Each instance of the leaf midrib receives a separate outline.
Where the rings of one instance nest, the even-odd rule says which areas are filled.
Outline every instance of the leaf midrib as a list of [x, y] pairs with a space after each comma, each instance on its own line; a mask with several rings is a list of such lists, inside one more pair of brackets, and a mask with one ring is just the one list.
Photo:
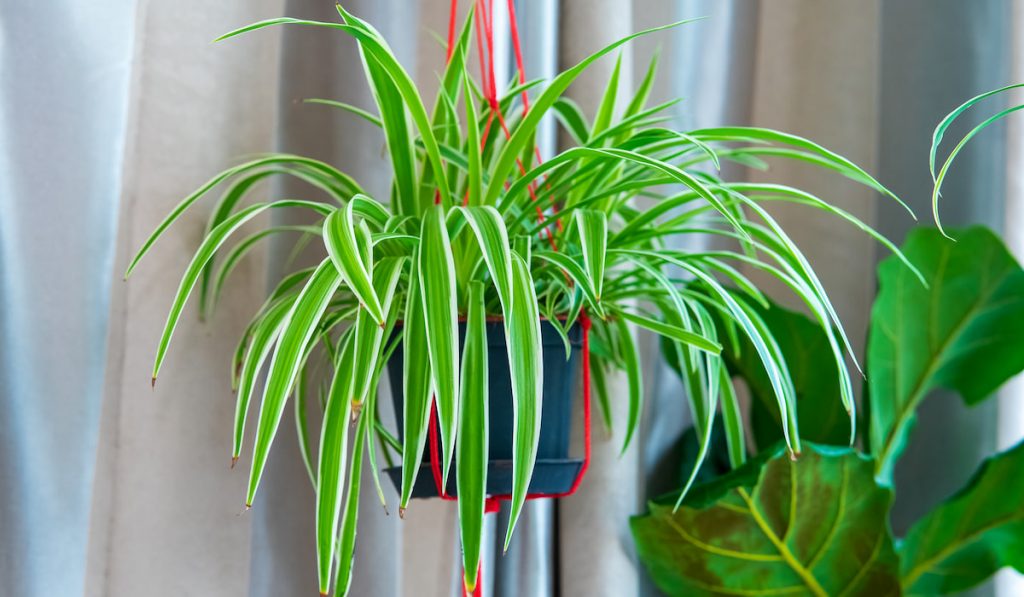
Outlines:
[[901, 407], [901, 412], [892, 428], [886, 436], [886, 440], [878, 454], [875, 466], [875, 477], [879, 475], [887, 460], [901, 429], [916, 410], [916, 406], [922, 397], [928, 380], [936, 373], [952, 343], [962, 334], [966, 325], [976, 317], [980, 309], [995, 293], [1001, 286], [1006, 277], [1004, 276], [991, 286], [988, 292], [981, 296], [965, 313], [942, 344], [939, 350], [935, 352], [928, 367], [915, 383], [913, 390], [908, 395], [908, 400]]
[[789, 549], [787, 545], [783, 543], [770, 527], [757, 508], [747, 491], [739, 486], [736, 491], [747, 504], [754, 520], [765, 536], [776, 548], [783, 559], [800, 578], [812, 593], [819, 597], [828, 597], [828, 593], [823, 588], [811, 572], [799, 562]]
[[908, 588], [935, 563], [944, 559], [962, 547], [973, 542], [985, 533], [1003, 524], [1019, 520], [1024, 520], [1024, 512], [1017, 511], [992, 519], [986, 524], [948, 545], [932, 556], [915, 565], [904, 577], [903, 584], [904, 588]]

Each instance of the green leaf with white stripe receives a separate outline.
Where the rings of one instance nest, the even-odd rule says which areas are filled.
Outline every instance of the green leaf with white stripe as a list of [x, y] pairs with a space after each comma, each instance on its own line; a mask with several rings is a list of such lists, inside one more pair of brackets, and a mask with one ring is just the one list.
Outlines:
[[276, 434], [286, 403], [287, 398], [294, 384], [305, 348], [316, 329], [333, 295], [342, 283], [340, 275], [329, 259], [325, 259], [317, 268], [297, 298], [289, 314], [272, 359], [264, 391], [257, 431], [246, 501], [247, 505], [251, 506], [260, 481], [269, 451]]
[[233, 215], [216, 227], [206, 236], [193, 257], [181, 281], [169, 312], [165, 326], [159, 342], [152, 372], [152, 379], [154, 384], [185, 304], [197, 282], [204, 268], [214, 254], [235, 231], [260, 214], [270, 208], [296, 207], [306, 207], [322, 213], [328, 209], [317, 203], [302, 201], [284, 200], [271, 203], [255, 204]]
[[447, 481], [455, 445], [455, 438], [458, 421], [458, 387], [459, 357], [458, 322], [456, 277], [451, 245], [447, 229], [444, 208], [438, 204], [425, 211], [421, 229], [421, 243], [418, 259], [418, 273], [432, 383], [437, 403], [442, 449], [442, 478]]
[[239, 458], [243, 441], [245, 424], [257, 376], [271, 352], [275, 341], [281, 332], [295, 300], [286, 298], [274, 304], [259, 321], [252, 334], [251, 340], [243, 361], [236, 398], [232, 458], [233, 463]]
[[[356, 225], [353, 212], [355, 202], [349, 202], [345, 208], [333, 211], [325, 220], [323, 230], [324, 242], [332, 263], [343, 276], [348, 286], [379, 325], [384, 325], [384, 318], [379, 299], [373, 289], [370, 272], [361, 255], [361, 249], [356, 237]], [[362, 250], [369, 249], [365, 246]]]
[[[360, 309], [355, 329], [353, 373], [354, 379], [352, 391], [353, 409], [358, 411], [366, 399], [372, 382], [371, 378], [376, 369], [384, 333], [384, 328], [376, 323], [369, 314], [367, 309]], [[383, 258], [374, 269], [374, 293], [381, 297], [383, 313], [390, 313], [392, 301], [405, 258]]]
[[363, 412], [357, 423], [353, 446], [346, 493], [344, 511], [342, 517], [338, 551], [338, 571], [335, 582], [335, 595], [348, 595], [351, 586], [357, 529], [360, 491], [364, 448], [368, 431], [373, 418], [371, 413]]
[[499, 212], [493, 206], [482, 206], [478, 207], [460, 208], [475, 235], [507, 318], [511, 306], [512, 280], [512, 264], [511, 250], [507, 230]]
[[628, 409], [626, 433], [620, 453], [624, 453], [628, 448], [635, 433], [638, 428], [643, 406], [643, 388], [642, 369], [636, 344], [629, 326], [624, 318], [618, 318], [614, 321], [616, 328], [616, 337], [619, 353], [622, 358], [628, 384]]
[[478, 581], [477, 574], [482, 550], [488, 461], [488, 349], [483, 284], [477, 280], [470, 285], [465, 345], [462, 362], [460, 417], [457, 441], [457, 468], [456, 473], [461, 541], [463, 549], [463, 566], [465, 585], [470, 592], [474, 589]]
[[575, 212], [574, 219], [580, 239], [584, 262], [593, 284], [597, 302], [600, 302], [603, 288], [608, 236], [607, 215], [603, 212], [592, 210], [579, 210]]
[[343, 480], [348, 450], [348, 439], [354, 382], [352, 371], [355, 360], [354, 333], [350, 332], [345, 334], [335, 367], [322, 424], [317, 472], [316, 493], [316, 542], [320, 593], [326, 594], [330, 585], [331, 572], [337, 541], [337, 533], [341, 510], [344, 484]]
[[427, 434], [432, 399], [431, 376], [429, 359], [414, 356], [412, 351], [425, 345], [427, 340], [421, 303], [418, 258], [412, 263], [406, 300], [402, 341], [405, 352], [403, 378], [403, 416], [402, 477], [399, 513], [401, 517], [408, 505], [422, 459]]
[[507, 347], [509, 359], [514, 413], [513, 420], [513, 487], [509, 520], [504, 545], [507, 549], [526, 498], [536, 461], [540, 433], [543, 386], [543, 368], [540, 318], [534, 282], [527, 264], [517, 252], [512, 254], [513, 284], [511, 317], [506, 322]]

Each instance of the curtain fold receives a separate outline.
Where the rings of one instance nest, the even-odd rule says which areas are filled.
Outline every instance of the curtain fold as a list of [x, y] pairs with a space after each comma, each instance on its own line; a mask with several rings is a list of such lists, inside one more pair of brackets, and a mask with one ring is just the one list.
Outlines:
[[200, 238], [212, 206], [211, 197], [188, 212], [151, 251], [127, 284], [119, 280], [131, 256], [172, 207], [217, 171], [271, 146], [279, 34], [273, 30], [211, 46], [211, 39], [238, 26], [282, 13], [279, 0], [213, 4], [191, 0], [174, 3], [142, 1], [138, 6], [130, 113], [113, 270], [96, 276], [92, 283], [112, 287], [105, 393], [92, 509], [86, 594], [98, 597], [137, 595], [243, 595], [248, 588], [250, 517], [244, 510], [247, 464], [229, 471], [234, 400], [228, 381], [229, 356], [249, 317], [263, 301], [265, 258], [256, 254], [240, 264], [216, 313], [206, 322], [197, 321], [194, 298], [183, 315], [159, 380], [151, 390], [149, 378], [156, 346], [174, 291]]
[[104, 358], [111, 268], [124, 144], [134, 25], [133, 3], [127, 0], [99, 0], [87, 6], [69, 1], [25, 3], [0, 1], [0, 414], [0, 595], [80, 594], [84, 581], [90, 500], [103, 392]]

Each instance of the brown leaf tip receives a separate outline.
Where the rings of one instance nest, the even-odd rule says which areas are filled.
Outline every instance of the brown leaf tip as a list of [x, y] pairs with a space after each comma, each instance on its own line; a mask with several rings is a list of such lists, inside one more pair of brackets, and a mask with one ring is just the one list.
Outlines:
[[234, 469], [236, 464], [239, 459], [239, 456], [235, 455], [237, 456], [232, 456], [231, 460], [230, 469]]
[[151, 379], [151, 389], [155, 389], [155, 384], [157, 379], [154, 375]]
[[399, 507], [399, 511], [398, 509], [400, 519], [404, 519], [406, 508], [402, 507]]

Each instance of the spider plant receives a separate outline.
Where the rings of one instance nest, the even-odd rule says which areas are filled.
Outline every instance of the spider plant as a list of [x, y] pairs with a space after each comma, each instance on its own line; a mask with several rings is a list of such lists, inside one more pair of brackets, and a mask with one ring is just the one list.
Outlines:
[[[618, 99], [618, 61], [592, 123], [563, 93], [586, 68], [634, 38], [681, 24], [645, 30], [616, 41], [550, 80], [517, 83], [492, 106], [465, 71], [473, 19], [463, 25], [430, 110], [382, 36], [372, 26], [339, 7], [340, 23], [282, 18], [263, 21], [226, 34], [222, 39], [271, 26], [288, 24], [329, 28], [356, 39], [377, 112], [320, 99], [382, 128], [393, 176], [389, 197], [370, 197], [353, 177], [326, 163], [297, 155], [271, 154], [224, 170], [183, 200], [157, 228], [128, 267], [129, 275], [161, 235], [198, 200], [224, 187], [203, 239], [175, 295], [153, 366], [154, 384], [187, 299], [197, 286], [201, 313], [211, 309], [234, 266], [262, 237], [294, 231], [322, 242], [322, 262], [286, 275], [254, 316], [232, 359], [232, 380], [237, 392], [233, 460], [239, 458], [249, 410], [259, 408], [246, 503], [252, 505], [289, 398], [293, 396], [303, 458], [316, 492], [316, 537], [320, 591], [346, 592], [351, 578], [361, 467], [367, 459], [382, 503], [377, 458], [400, 457], [403, 468], [399, 507], [404, 514], [422, 458], [431, 405], [437, 404], [444, 480], [455, 466], [467, 587], [475, 586], [483, 527], [487, 442], [487, 348], [482, 329], [487, 316], [504, 321], [514, 406], [514, 480], [506, 547], [522, 510], [535, 462], [542, 410], [540, 320], [545, 318], [564, 334], [585, 314], [592, 319], [592, 373], [606, 424], [611, 428], [605, 377], [617, 369], [628, 379], [628, 414], [621, 428], [623, 451], [630, 445], [642, 413], [643, 382], [634, 326], [668, 339], [677, 349], [692, 386], [690, 404], [705, 447], [719, 402], [726, 413], [737, 409], [723, 365], [712, 315], [728, 320], [730, 333], [748, 336], [769, 373], [789, 451], [801, 452], [793, 384], [774, 338], [743, 296], [763, 303], [762, 293], [736, 266], [751, 267], [781, 279], [803, 301], [827, 335], [853, 438], [854, 402], [844, 357], [850, 345], [828, 297], [806, 258], [764, 206], [778, 200], [807, 205], [844, 219], [891, 247], [887, 241], [855, 217], [809, 193], [782, 185], [724, 181], [718, 174], [722, 161], [763, 169], [770, 158], [805, 161], [898, 199], [858, 165], [806, 139], [762, 128], [724, 127], [680, 132], [667, 127], [669, 102], [648, 107], [656, 60], [623, 106]], [[399, 342], [427, 358], [405, 359], [402, 441], [381, 424], [375, 391], [384, 366]], [[267, 210], [300, 208], [320, 221], [313, 227], [267, 228], [236, 243], [217, 270], [214, 257], [242, 226]], [[293, 199], [247, 204], [243, 201], [257, 183], [274, 176], [296, 177], [333, 202]], [[553, 113], [575, 140], [575, 145], [538, 164], [534, 141], [540, 120]], [[737, 250], [684, 251], [668, 241], [695, 236], [736, 240]], [[312, 448], [303, 409], [312, 396], [324, 411], [318, 447]], [[487, 134], [494, 109], [506, 115], [509, 135]], [[320, 390], [308, 381], [320, 367], [332, 373]], [[258, 374], [269, 360], [261, 401], [254, 407]], [[727, 427], [729, 442], [742, 442], [742, 431], [735, 417]], [[467, 328], [464, 352], [459, 351], [458, 324], [464, 316]], [[519, 97], [529, 90], [536, 94], [527, 111]]]
[[937, 227], [945, 235], [940, 219], [938, 206], [942, 185], [954, 162], [966, 145], [978, 134], [995, 123], [1024, 108], [1024, 104], [1014, 104], [991, 115], [975, 126], [956, 143], [940, 166], [936, 168], [938, 151], [946, 132], [964, 113], [976, 105], [991, 97], [1005, 95], [1016, 89], [1024, 88], [1024, 83], [1009, 85], [982, 93], [966, 101], [944, 117], [935, 128], [932, 138], [932, 143], [929, 154], [929, 166], [933, 182], [932, 203], [933, 217]]

